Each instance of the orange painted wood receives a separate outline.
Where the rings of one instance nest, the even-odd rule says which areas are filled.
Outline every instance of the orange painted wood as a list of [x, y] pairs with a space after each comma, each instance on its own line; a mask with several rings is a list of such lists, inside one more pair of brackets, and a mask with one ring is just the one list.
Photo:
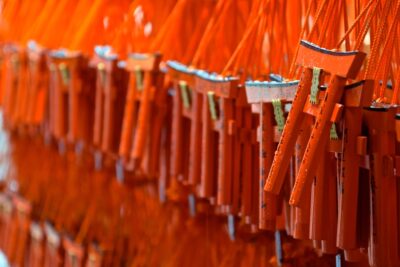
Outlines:
[[[336, 84], [340, 79], [343, 87], [344, 85], [343, 78], [338, 77], [342, 76], [354, 78], [362, 64], [365, 54], [358, 52], [333, 52], [316, 46], [310, 43], [302, 41], [299, 47], [299, 52], [296, 60], [297, 64], [307, 67], [303, 72], [303, 77], [300, 81], [299, 87], [290, 112], [288, 116], [286, 124], [282, 134], [280, 145], [278, 145], [277, 152], [266, 185], [266, 190], [278, 194], [283, 183], [283, 176], [287, 169], [289, 156], [291, 156], [295, 138], [290, 136], [296, 136], [296, 132], [302, 118], [302, 113], [301, 111], [304, 106], [311, 84], [311, 70], [308, 68], [318, 67], [330, 73], [337, 74], [333, 72], [338, 71], [337, 81], [333, 80], [333, 85], [339, 87], [341, 86]], [[299, 196], [301, 190], [297, 190], [298, 187], [303, 188], [303, 183], [307, 180], [309, 186], [311, 174], [307, 174], [308, 178], [303, 179], [306, 171], [309, 172], [310, 167], [304, 168], [314, 159], [315, 146], [310, 146], [311, 151], [306, 153], [305, 158], [307, 159], [311, 154], [311, 161], [306, 160], [301, 170], [300, 177], [301, 184], [297, 178], [297, 183], [291, 202], [293, 204], [298, 204]], [[333, 103], [326, 106], [327, 110], [322, 112], [318, 124], [322, 122], [322, 117], [330, 117], [333, 107]], [[322, 133], [323, 127], [318, 127], [311, 136], [318, 135], [311, 140], [317, 141]], [[338, 94], [336, 101], [340, 101], [341, 93], [331, 89], [328, 94], [334, 93]], [[340, 65], [344, 69], [339, 71], [336, 67]], [[337, 64], [338, 59], [341, 63]], [[330, 96], [329, 101], [333, 100]]]
[[[184, 166], [187, 166], [189, 157], [188, 153], [184, 153], [187, 151], [188, 143], [186, 142], [187, 138], [187, 133], [190, 133], [190, 129], [187, 121], [188, 119], [184, 117], [182, 110], [185, 108], [191, 108], [189, 107], [184, 107], [182, 100], [182, 95], [179, 83], [180, 82], [177, 78], [174, 83], [175, 91], [173, 106], [172, 134], [172, 141], [171, 158], [172, 156], [171, 165], [171, 178], [183, 181], [188, 180], [184, 178]], [[181, 80], [185, 82], [187, 81]]]
[[199, 184], [201, 175], [201, 149], [202, 139], [201, 137], [203, 124], [202, 119], [202, 112], [204, 97], [203, 95], [196, 92], [196, 90], [192, 90], [192, 119], [190, 136], [189, 159], [189, 183], [195, 185]]
[[309, 88], [311, 87], [312, 70], [307, 67], [304, 71], [300, 80], [296, 95], [293, 102], [292, 107], [287, 117], [284, 129], [274, 157], [268, 177], [266, 181], [265, 190], [275, 194], [279, 193], [283, 184], [286, 173], [290, 163], [290, 159], [294, 152], [294, 146], [296, 141], [295, 137], [299, 134], [300, 128], [303, 120], [302, 111], [309, 92]]
[[135, 85], [136, 81], [135, 79], [135, 75], [132, 71], [129, 75], [129, 80], [124, 110], [124, 115], [121, 134], [121, 140], [119, 148], [119, 156], [126, 161], [129, 157], [129, 151], [131, 150], [134, 131], [136, 127], [137, 117], [137, 111], [138, 109], [136, 100], [138, 99], [138, 91]]
[[[321, 108], [317, 117], [307, 146], [291, 196], [290, 203], [293, 205], [298, 205], [303, 191], [305, 187], [309, 186], [315, 171], [316, 156], [317, 154], [318, 146], [323, 146], [326, 142], [329, 135], [330, 126], [329, 122], [336, 103], [340, 102], [343, 92], [343, 88], [345, 84], [345, 78], [341, 78], [333, 73], [323, 100], [321, 104]], [[344, 68], [345, 73], [349, 73], [349, 77], [354, 77], [360, 67], [365, 56], [365, 54], [358, 52], [354, 52], [354, 58], [347, 59], [348, 62], [342, 64], [349, 64], [348, 68]], [[323, 67], [328, 71], [334, 71], [335, 69], [330, 70], [329, 64], [334, 64], [334, 59], [329, 56], [329, 52], [325, 51], [323, 55], [318, 55], [323, 58], [327, 54], [325, 61], [315, 63], [319, 67]], [[309, 49], [304, 55], [303, 63], [306, 64], [312, 64], [305, 59], [312, 56], [313, 50]], [[301, 61], [302, 55], [301, 57], [302, 50], [301, 50], [297, 61]], [[332, 62], [328, 63], [330, 59]], [[314, 51], [314, 57], [316, 56]], [[312, 54], [307, 54], [307, 52]]]
[[[327, 180], [325, 176], [326, 172], [326, 168], [330, 167], [326, 166], [327, 160], [323, 159], [318, 166], [317, 171], [312, 183], [311, 192], [310, 230], [310, 239], [315, 240], [322, 241], [325, 230], [323, 223], [324, 210], [328, 207], [326, 207], [327, 202], [326, 193], [327, 186], [325, 186]], [[321, 149], [321, 156], [326, 157], [326, 149]]]
[[[241, 197], [242, 191], [241, 193], [242, 178], [241, 171], [244, 164], [242, 151], [247, 144], [243, 144], [243, 142], [238, 138], [234, 138], [233, 143], [233, 151], [234, 151], [232, 159], [232, 170], [233, 174], [232, 179], [232, 198], [231, 213], [236, 214], [240, 211], [241, 207]], [[244, 128], [244, 117], [246, 117], [245, 113], [252, 112], [249, 110], [247, 110], [241, 106], [236, 106], [237, 111], [235, 115], [235, 122], [232, 126], [232, 131], [239, 129]]]
[[274, 149], [275, 151], [275, 145], [274, 140], [270, 134], [274, 132], [272, 104], [268, 103], [262, 103], [260, 109], [261, 109], [260, 116], [260, 126], [261, 131], [260, 138], [260, 162], [259, 201], [258, 208], [259, 206], [259, 228], [269, 230], [275, 230], [275, 223], [277, 212], [277, 196], [265, 191], [264, 188], [265, 182], [270, 168], [272, 164]]
[[63, 266], [64, 261], [63, 254], [63, 249], [62, 244], [61, 237], [58, 233], [51, 225], [47, 224], [45, 224], [46, 243], [45, 250], [45, 256], [44, 267], [50, 267], [56, 266], [54, 267], [59, 267]]
[[377, 265], [397, 265], [399, 260], [397, 228], [398, 224], [397, 213], [397, 199], [396, 182], [393, 171], [393, 156], [395, 152], [395, 138], [394, 125], [395, 110], [382, 108], [369, 108], [364, 110], [365, 121], [368, 128], [370, 148], [370, 166], [371, 170], [370, 177], [370, 199], [371, 203], [370, 218], [370, 244], [368, 249], [369, 263]]
[[228, 124], [230, 120], [234, 119], [234, 104], [233, 100], [226, 100], [224, 99], [220, 101], [219, 110], [220, 111], [219, 118], [218, 133], [219, 131], [218, 156], [218, 172], [217, 185], [218, 189], [217, 194], [217, 204], [222, 205], [231, 205], [232, 195], [232, 166], [233, 144], [233, 138], [231, 134], [229, 134]]
[[161, 59], [160, 55], [156, 54], [150, 55], [144, 54], [142, 55], [132, 55], [128, 58], [127, 65], [127, 69], [131, 72], [135, 71], [135, 68], [139, 67], [142, 72], [143, 82], [143, 88], [135, 88], [141, 90], [142, 90], [137, 100], [140, 100], [140, 106], [138, 110], [136, 128], [132, 148], [130, 152], [130, 156], [134, 163], [136, 169], [141, 166], [147, 145], [149, 134], [151, 114], [153, 107], [153, 103], [156, 92], [156, 86], [158, 86], [157, 78], [159, 74], [159, 63]]
[[[253, 165], [252, 161], [260, 157], [258, 153], [257, 158], [254, 158], [255, 154], [251, 151], [253, 151], [251, 144], [244, 144], [242, 152], [243, 157], [242, 170], [242, 175], [241, 179], [242, 181], [241, 210], [242, 216], [245, 218], [251, 215], [252, 209], [252, 200], [251, 202], [252, 196], [252, 171]], [[247, 111], [244, 115], [244, 119], [243, 126], [247, 128], [249, 124], [250, 126], [252, 114]]]
[[65, 259], [64, 266], [67, 267], [80, 267], [84, 266], [84, 261], [83, 263], [84, 255], [84, 250], [83, 246], [74, 242], [67, 238], [63, 238], [63, 246], [65, 249]]
[[28, 123], [32, 125], [36, 125], [43, 124], [44, 122], [46, 107], [46, 102], [48, 95], [48, 71], [46, 67], [45, 56], [44, 50], [41, 48], [28, 48], [28, 61], [29, 69], [28, 76], [30, 80], [28, 84], [29, 99], [30, 99], [25, 116]]
[[360, 157], [357, 153], [355, 146], [357, 142], [357, 138], [361, 133], [361, 126], [360, 122], [362, 118], [362, 111], [358, 108], [346, 108], [344, 116], [345, 130], [344, 134], [346, 134], [344, 141], [343, 152], [341, 160], [342, 164], [341, 176], [339, 178], [339, 204], [338, 235], [337, 243], [340, 248], [349, 250], [356, 249], [358, 244], [357, 239], [357, 215], [359, 167]]
[[213, 155], [217, 155], [217, 152], [215, 148], [217, 145], [216, 135], [213, 131], [212, 126], [212, 119], [209, 113], [209, 100], [205, 95], [203, 99], [202, 115], [202, 119], [203, 123], [202, 128], [202, 147], [201, 152], [202, 156], [201, 165], [201, 172], [199, 197], [209, 198], [215, 196], [217, 175], [216, 172], [216, 159], [211, 156]]
[[328, 155], [325, 155], [325, 167], [324, 169], [325, 173], [323, 179], [325, 179], [324, 184], [324, 196], [325, 202], [324, 208], [322, 214], [322, 225], [323, 229], [322, 244], [321, 249], [323, 253], [328, 254], [335, 254], [339, 251], [336, 246], [337, 220], [338, 213], [337, 190], [336, 167], [335, 165], [336, 161], [334, 153], [328, 153]]
[[35, 222], [32, 222], [30, 226], [30, 233], [29, 254], [28, 258], [29, 264], [29, 266], [34, 267], [39, 267], [44, 265], [44, 256], [45, 244], [44, 233], [43, 229], [41, 225]]

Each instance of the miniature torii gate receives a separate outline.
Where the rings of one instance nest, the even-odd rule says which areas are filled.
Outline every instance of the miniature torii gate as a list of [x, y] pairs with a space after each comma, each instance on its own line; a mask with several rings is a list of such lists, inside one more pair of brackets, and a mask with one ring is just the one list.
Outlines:
[[46, 105], [48, 97], [48, 85], [49, 75], [48, 70], [46, 67], [46, 50], [38, 45], [34, 43], [29, 43], [27, 51], [28, 55], [28, 98], [28, 102], [26, 110], [26, 122], [29, 126], [34, 127], [43, 126], [45, 118], [49, 114], [46, 114]]
[[[361, 135], [362, 117], [362, 107], [369, 106], [372, 100], [373, 84], [371, 80], [353, 83], [345, 86], [341, 104], [336, 104], [335, 111], [330, 119], [333, 124], [341, 126], [341, 139], [332, 135], [325, 149], [321, 147], [320, 163], [312, 186], [311, 219], [310, 238], [320, 242], [322, 251], [326, 253], [336, 253], [336, 246], [344, 250], [346, 261], [356, 261], [360, 259], [360, 244], [357, 226], [359, 174], [359, 168], [361, 164], [361, 156], [366, 154], [366, 137]], [[306, 102], [303, 112], [316, 118], [320, 110], [322, 101], [325, 96], [327, 90], [319, 90], [318, 95], [319, 103]], [[334, 153], [340, 153], [340, 158], [336, 160]], [[336, 126], [330, 130], [336, 135]], [[339, 187], [337, 191], [336, 186], [336, 176]], [[336, 197], [336, 190], [338, 193], [338, 205]], [[336, 165], [341, 165], [338, 172]], [[338, 215], [338, 224], [335, 223]], [[338, 208], [338, 214], [335, 213]]]
[[221, 77], [209, 74], [203, 71], [196, 71], [195, 88], [198, 95], [202, 97], [202, 114], [201, 179], [198, 193], [200, 197], [207, 198], [218, 205], [220, 213], [229, 215], [228, 220], [231, 238], [234, 234], [234, 216], [240, 214], [248, 224], [258, 225], [258, 211], [257, 207], [258, 199], [257, 193], [259, 186], [257, 177], [258, 161], [250, 159], [258, 157], [258, 148], [256, 138], [255, 121], [250, 108], [246, 102], [245, 89], [239, 85], [239, 79], [232, 77]]
[[399, 254], [398, 221], [398, 181], [394, 178], [398, 175], [398, 156], [396, 156], [396, 128], [398, 117], [396, 114], [397, 108], [393, 106], [387, 107], [372, 106], [363, 108], [363, 120], [368, 130], [368, 156], [364, 162], [366, 163], [364, 168], [369, 169], [370, 187], [370, 240], [368, 249], [369, 261], [370, 265], [389, 266], [394, 266], [399, 265], [400, 259]]
[[24, 89], [26, 79], [25, 75], [26, 65], [26, 55], [25, 51], [18, 46], [14, 44], [6, 44], [3, 48], [4, 58], [4, 62], [6, 70], [6, 74], [3, 78], [4, 85], [3, 100], [2, 98], [5, 122], [5, 126], [13, 130], [16, 126], [16, 119], [18, 119], [18, 109], [21, 99], [18, 99], [21, 90], [26, 90]]
[[331, 80], [324, 98], [321, 104], [321, 108], [317, 117], [300, 167], [298, 176], [291, 197], [290, 203], [294, 205], [298, 205], [306, 186], [311, 184], [312, 179], [315, 174], [316, 168], [314, 168], [318, 148], [325, 144], [329, 137], [330, 125], [331, 127], [330, 118], [335, 108], [335, 104], [339, 102], [343, 92], [345, 83], [347, 78], [355, 78], [366, 54], [359, 52], [335, 52], [321, 48], [305, 41], [301, 41], [296, 63], [305, 67], [299, 85], [297, 92], [283, 130], [282, 134], [266, 184], [265, 189], [270, 192], [277, 194], [280, 192], [289, 163], [290, 158], [293, 153], [296, 138], [300, 130], [305, 115], [303, 109], [309, 94], [313, 77], [313, 68], [317, 67], [327, 72], [332, 74]]
[[129, 55], [126, 61], [126, 69], [129, 73], [129, 84], [127, 98], [125, 104], [123, 127], [121, 135], [121, 142], [119, 148], [119, 154], [122, 160], [128, 163], [124, 166], [129, 168], [133, 167], [137, 175], [153, 179], [158, 176], [160, 165], [160, 149], [161, 135], [166, 115], [167, 106], [166, 102], [167, 90], [164, 86], [163, 81], [164, 74], [160, 69], [161, 55], [157, 53], [153, 54], [140, 54], [134, 53]]
[[275, 230], [276, 224], [275, 220], [277, 213], [277, 196], [264, 191], [264, 186], [267, 175], [271, 166], [273, 157], [275, 150], [275, 143], [277, 143], [285, 121], [284, 113], [285, 103], [290, 103], [293, 99], [298, 85], [298, 81], [264, 82], [254, 81], [250, 81], [245, 83], [248, 102], [252, 105], [252, 110], [259, 115], [258, 140], [260, 148], [259, 162], [260, 160], [259, 182], [261, 186], [259, 193], [259, 225], [261, 229]]
[[96, 52], [96, 56], [91, 63], [97, 65], [95, 104], [94, 126], [93, 133], [93, 144], [95, 148], [95, 162], [96, 168], [101, 168], [103, 160], [102, 155], [107, 155], [110, 160], [114, 161], [118, 152], [118, 148], [120, 141], [120, 135], [122, 127], [123, 113], [123, 103], [125, 102], [126, 94], [126, 89], [125, 85], [127, 81], [127, 74], [124, 69], [119, 63], [117, 55], [105, 53], [103, 50], [99, 49]]
[[202, 97], [194, 90], [195, 84], [195, 70], [173, 61], [170, 61], [166, 63], [169, 68], [169, 74], [173, 80], [175, 91], [173, 101], [171, 156], [171, 178], [176, 179], [190, 185], [197, 185], [200, 179], [200, 167], [201, 129], [202, 125], [201, 120]]

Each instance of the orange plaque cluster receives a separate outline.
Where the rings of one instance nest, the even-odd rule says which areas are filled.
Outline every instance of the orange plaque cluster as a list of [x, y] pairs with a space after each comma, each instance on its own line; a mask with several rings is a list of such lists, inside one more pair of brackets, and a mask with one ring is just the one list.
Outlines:
[[[34, 1], [2, 0], [0, 12], [0, 97], [3, 127], [8, 137], [0, 137], [0, 148], [13, 145], [1, 159], [16, 165], [1, 173], [0, 210], [0, 246], [13, 266], [237, 266], [301, 266], [353, 262], [359, 266], [400, 266], [400, 124], [400, 45], [396, 37], [400, 29], [400, 0], [288, 0], [117, 0], [40, 0]], [[271, 231], [275, 234], [276, 255], [268, 260], [261, 242], [272, 242]], [[201, 240], [200, 228], [208, 235]]]

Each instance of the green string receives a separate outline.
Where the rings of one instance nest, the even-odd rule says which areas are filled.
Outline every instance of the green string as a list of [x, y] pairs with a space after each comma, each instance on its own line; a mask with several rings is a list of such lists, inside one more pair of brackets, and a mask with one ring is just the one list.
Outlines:
[[318, 93], [319, 79], [321, 71], [321, 69], [316, 67], [313, 68], [313, 73], [311, 89], [310, 98], [310, 103], [314, 104], [318, 104], [318, 99], [317, 97]]
[[136, 87], [138, 91], [142, 91], [143, 89], [143, 76], [142, 71], [140, 67], [141, 66], [135, 66], [135, 73]]
[[18, 56], [14, 55], [13, 57], [12, 55], [11, 61], [13, 69], [14, 72], [17, 73], [18, 73], [19, 69], [20, 63]]
[[181, 95], [184, 107], [187, 108], [191, 107], [190, 106], [190, 101], [188, 89], [187, 83], [184, 81], [179, 81], [179, 85], [181, 93]]
[[208, 96], [209, 108], [211, 115], [211, 116], [213, 120], [217, 120], [218, 118], [217, 114], [215, 101], [214, 96], [214, 92], [208, 92], [207, 95]]
[[68, 86], [70, 81], [70, 73], [69, 68], [65, 65], [67, 64], [61, 63], [59, 66], [59, 68], [63, 84], [65, 85], [63, 86]]
[[333, 123], [330, 130], [330, 139], [334, 140], [338, 140], [339, 138], [337, 132], [335, 123]]
[[103, 87], [105, 86], [106, 78], [106, 74], [105, 67], [104, 63], [99, 63], [97, 68], [98, 68], [99, 73], [101, 81]]
[[285, 120], [283, 112], [281, 100], [279, 99], [273, 99], [272, 102], [274, 113], [275, 120], [277, 124], [278, 130], [280, 132], [282, 132], [285, 124]]

